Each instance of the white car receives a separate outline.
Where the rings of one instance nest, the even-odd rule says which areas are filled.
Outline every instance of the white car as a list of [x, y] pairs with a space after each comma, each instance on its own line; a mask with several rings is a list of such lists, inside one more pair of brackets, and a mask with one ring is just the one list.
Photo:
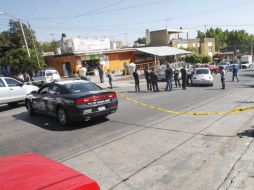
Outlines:
[[193, 85], [206, 85], [213, 86], [213, 77], [211, 73], [209, 68], [196, 68], [193, 75], [191, 80]]
[[158, 78], [159, 81], [163, 81], [167, 79], [165, 79], [165, 75], [166, 65], [164, 64], [160, 66], [160, 69], [156, 70], [155, 73], [157, 74]]
[[41, 85], [53, 82], [53, 81], [57, 81], [61, 79], [60, 75], [59, 74], [56, 70], [52, 69], [46, 69], [48, 70], [44, 70], [38, 71], [34, 77], [32, 77], [33, 83], [37, 85]]
[[28, 94], [32, 93], [30, 92], [38, 91], [39, 88], [38, 87], [33, 85], [29, 85], [23, 84], [15, 79], [7, 77], [0, 77], [0, 104], [4, 104], [6, 103], [11, 106], [13, 106], [17, 104], [19, 102], [24, 101]]

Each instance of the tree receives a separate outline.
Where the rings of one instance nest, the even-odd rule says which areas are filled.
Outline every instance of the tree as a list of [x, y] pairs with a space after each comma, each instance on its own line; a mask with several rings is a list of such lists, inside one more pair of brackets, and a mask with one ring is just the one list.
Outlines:
[[203, 56], [200, 54], [190, 54], [192, 55], [188, 55], [185, 57], [185, 61], [188, 63], [194, 64], [199, 63], [203, 62], [202, 61]]
[[144, 36], [143, 38], [139, 38], [135, 41], [134, 42], [134, 43], [145, 44], [146, 44], [146, 38]]
[[30, 49], [31, 57], [29, 57], [25, 48], [20, 48], [16, 49], [13, 49], [8, 51], [3, 58], [0, 59], [0, 65], [5, 66], [9, 66], [14, 70], [20, 72], [27, 72], [31, 74], [35, 72], [37, 70], [45, 66], [43, 59], [41, 54], [38, 55], [39, 61], [39, 63], [38, 63], [35, 51]]
[[[9, 23], [9, 28], [8, 30], [1, 33], [0, 36], [0, 55], [4, 55], [4, 53], [12, 49], [25, 47], [25, 45], [21, 29], [20, 24], [18, 21], [10, 20]], [[38, 47], [39, 43], [37, 42], [35, 34], [32, 30], [28, 28], [26, 24], [22, 24], [27, 41], [28, 47], [32, 48], [33, 46], [33, 39], [34, 41], [36, 46]]]
[[216, 44], [216, 48], [215, 46], [216, 51], [229, 51], [238, 52], [238, 51], [242, 54], [246, 52], [246, 51], [250, 53], [250, 44], [254, 42], [254, 40], [253, 35], [249, 35], [245, 30], [231, 30], [233, 31], [225, 30], [224, 31], [220, 28], [211, 28], [206, 31], [206, 35], [204, 32], [198, 31], [197, 36], [197, 37], [202, 39], [206, 37], [205, 36], [208, 38], [215, 38]]
[[203, 55], [202, 59], [202, 63], [207, 63], [211, 61], [212, 60], [211, 56], [207, 55]]
[[[27, 50], [23, 47], [25, 47], [25, 45], [22, 33], [20, 26], [20, 22], [11, 20], [9, 22], [9, 28], [8, 30], [1, 33], [0, 34], [0, 65], [7, 66], [11, 67], [12, 70], [15, 70], [21, 72], [29, 72], [30, 74], [36, 70], [44, 66], [44, 61], [42, 55], [42, 53], [38, 52], [37, 51], [37, 56], [34, 47], [34, 44], [37, 48], [39, 44], [37, 41], [36, 38], [34, 31], [30, 30], [25, 24], [22, 24], [27, 41], [30, 51], [31, 57], [28, 57]], [[38, 56], [38, 61], [37, 59]]]
[[55, 41], [41, 43], [40, 47], [43, 52], [52, 52], [56, 51], [57, 48], [59, 48], [59, 42], [54, 40]]

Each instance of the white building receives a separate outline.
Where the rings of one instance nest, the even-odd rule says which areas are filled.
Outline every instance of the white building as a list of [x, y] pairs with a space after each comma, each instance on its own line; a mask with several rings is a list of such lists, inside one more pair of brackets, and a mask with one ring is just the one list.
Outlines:
[[64, 34], [62, 35], [61, 44], [61, 52], [64, 53], [69, 53], [86, 52], [98, 50], [107, 50], [111, 48], [110, 45], [110, 38], [106, 37], [81, 37], [69, 38]]

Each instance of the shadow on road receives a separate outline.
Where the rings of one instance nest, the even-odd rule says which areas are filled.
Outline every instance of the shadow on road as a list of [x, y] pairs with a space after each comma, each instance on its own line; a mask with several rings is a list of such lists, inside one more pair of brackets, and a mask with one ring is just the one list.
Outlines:
[[41, 115], [29, 116], [27, 112], [24, 112], [11, 116], [19, 120], [21, 120], [46, 130], [55, 131], [71, 131], [78, 130], [82, 128], [92, 127], [92, 126], [100, 124], [107, 121], [109, 120], [107, 118], [98, 120], [92, 120], [81, 122], [73, 122], [68, 126], [61, 126], [56, 118], [44, 115]]
[[237, 103], [248, 104], [254, 104], [254, 101], [236, 101]]
[[6, 104], [7, 105], [1, 105], [0, 108], [0, 112], [6, 111], [14, 109], [21, 107], [25, 106], [23, 105], [25, 104], [19, 104], [15, 106], [10, 106]]
[[242, 76], [247, 77], [254, 77], [254, 73], [243, 73], [245, 74], [241, 74], [241, 78]]
[[237, 134], [240, 138], [243, 138], [244, 136], [247, 137], [254, 137], [254, 129], [249, 129], [247, 130], [246, 130]]
[[241, 87], [237, 87], [240, 88], [254, 88], [254, 85], [242, 85]]

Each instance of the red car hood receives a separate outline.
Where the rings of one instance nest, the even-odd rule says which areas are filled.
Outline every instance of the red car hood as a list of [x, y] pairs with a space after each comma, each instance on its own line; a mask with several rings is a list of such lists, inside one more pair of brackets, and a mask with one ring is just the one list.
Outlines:
[[24, 190], [99, 190], [99, 186], [95, 181], [80, 173], [62, 164], [36, 154], [30, 153], [14, 155], [0, 158], [0, 185], [1, 189], [6, 190], [13, 190], [17, 189]]

